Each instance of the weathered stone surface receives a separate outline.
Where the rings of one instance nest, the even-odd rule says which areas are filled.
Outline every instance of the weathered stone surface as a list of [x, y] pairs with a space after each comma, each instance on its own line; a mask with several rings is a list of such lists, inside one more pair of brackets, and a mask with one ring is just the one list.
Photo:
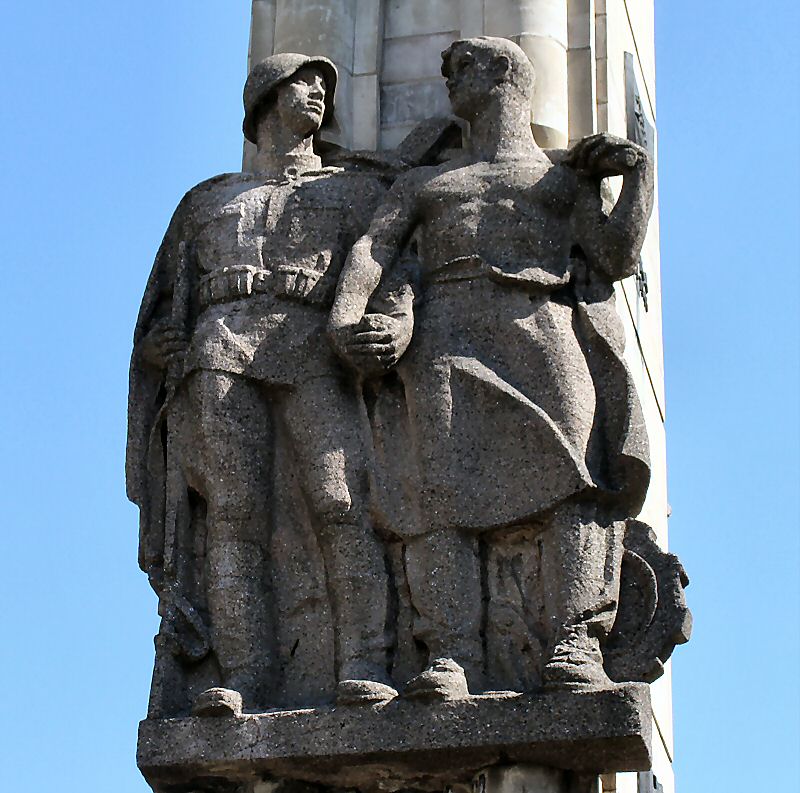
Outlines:
[[257, 714], [235, 719], [182, 719], [145, 721], [140, 726], [138, 764], [158, 793], [186, 789], [170, 787], [214, 778], [242, 782], [259, 779], [289, 779], [364, 790], [441, 790], [450, 785], [470, 782], [476, 771], [499, 763], [538, 763], [557, 768], [598, 774], [608, 770], [637, 770], [650, 768], [650, 704], [646, 685], [631, 684], [600, 692], [560, 692], [534, 697], [489, 695], [433, 704], [401, 700], [374, 707], [349, 707]]
[[[226, 791], [269, 778], [360, 789], [442, 788], [500, 762], [524, 762], [590, 774], [647, 767], [650, 718], [646, 687], [612, 683], [653, 679], [691, 626], [683, 597], [686, 578], [676, 559], [660, 551], [636, 516], [649, 482], [648, 444], [638, 400], [623, 358], [623, 336], [614, 305], [614, 282], [635, 271], [652, 205], [653, 166], [644, 148], [604, 133], [582, 140], [568, 151], [542, 151], [529, 126], [534, 68], [521, 48], [506, 40], [484, 38], [455, 42], [442, 56], [451, 107], [470, 131], [462, 149], [460, 127], [432, 118], [390, 154], [330, 152], [325, 163], [314, 147], [321, 125], [331, 120], [336, 72], [328, 60], [292, 54], [277, 55], [253, 69], [245, 90], [245, 133], [257, 146], [254, 172], [221, 175], [192, 188], [178, 207], [152, 270], [136, 331], [130, 378], [129, 495], [141, 508], [141, 563], [158, 595], [161, 621], [150, 709], [140, 737], [140, 765], [159, 791]], [[603, 180], [614, 175], [624, 180], [619, 199], [608, 202]]]
[[[534, 141], [528, 120], [534, 71], [522, 50], [507, 40], [484, 38], [455, 42], [442, 56], [453, 111], [471, 125], [468, 149], [444, 164], [416, 169], [400, 177], [351, 255], [340, 279], [330, 322], [332, 340], [343, 359], [367, 377], [382, 367], [396, 371], [396, 381], [376, 385], [372, 432], [376, 451], [372, 491], [382, 531], [401, 542], [409, 605], [419, 618], [412, 632], [426, 646], [428, 659], [451, 658], [465, 669], [470, 690], [602, 687], [611, 684], [603, 668], [602, 645], [615, 623], [627, 520], [641, 508], [649, 480], [648, 444], [639, 402], [623, 358], [621, 326], [614, 305], [613, 282], [634, 273], [652, 206], [653, 167], [645, 149], [604, 133], [579, 142], [569, 152], [543, 152]], [[375, 289], [395, 270], [409, 244], [416, 249], [419, 273], [413, 309], [378, 328], [363, 318]], [[603, 178], [621, 174], [624, 188], [614, 206], [604, 207]], [[395, 351], [400, 343], [408, 349], [398, 361]]]
[[641, 521], [631, 520], [627, 524], [621, 573], [620, 604], [614, 626], [604, 646], [603, 652], [605, 667], [612, 679], [652, 682], [663, 674], [664, 664], [670, 657], [676, 645], [685, 643], [691, 638], [692, 616], [687, 606], [684, 592], [689, 580], [678, 558], [673, 554], [663, 551], [657, 544], [653, 530]]
[[390, 0], [386, 5], [384, 34], [387, 39], [411, 36], [423, 36], [433, 33], [438, 33], [457, 29], [461, 20], [458, 0], [439, 0], [433, 3], [416, 0]]
[[435, 659], [427, 669], [409, 681], [404, 690], [403, 694], [406, 698], [437, 701], [450, 701], [468, 698], [470, 695], [464, 669], [451, 659], [447, 658]]
[[337, 680], [367, 680], [388, 687], [386, 621], [388, 586], [382, 547], [366, 517], [366, 438], [356, 383], [348, 381], [324, 335], [339, 270], [387, 187], [384, 174], [324, 165], [313, 150], [313, 136], [330, 114], [336, 69], [327, 60], [284, 53], [255, 67], [245, 87], [246, 133], [258, 144], [257, 173], [228, 174], [203, 182], [187, 194], [175, 214], [154, 266], [137, 326], [132, 364], [128, 476], [129, 490], [142, 512], [141, 563], [159, 595], [162, 618], [150, 714], [186, 715], [205, 689], [223, 686], [241, 693], [246, 710], [284, 703], [295, 705], [331, 698]]
[[447, 112], [448, 108], [447, 94], [440, 80], [431, 80], [385, 85], [381, 90], [380, 100], [381, 124], [386, 127], [415, 123], [414, 119], [418, 117], [421, 107], [426, 116], [436, 116]]
[[202, 692], [195, 702], [192, 711], [193, 716], [212, 716], [219, 717], [242, 716], [243, 704], [241, 693], [229, 689], [215, 687]]

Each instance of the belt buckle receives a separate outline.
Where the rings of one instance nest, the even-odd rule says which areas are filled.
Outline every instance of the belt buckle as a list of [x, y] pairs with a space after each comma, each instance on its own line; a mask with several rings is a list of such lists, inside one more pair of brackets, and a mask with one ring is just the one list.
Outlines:
[[324, 274], [320, 271], [298, 265], [280, 265], [275, 271], [275, 291], [279, 296], [306, 302], [314, 302], [310, 294]]

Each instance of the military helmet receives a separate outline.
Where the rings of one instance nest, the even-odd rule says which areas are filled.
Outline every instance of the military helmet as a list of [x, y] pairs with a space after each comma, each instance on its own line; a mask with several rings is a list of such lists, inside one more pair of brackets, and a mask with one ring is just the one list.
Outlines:
[[251, 142], [256, 143], [256, 123], [259, 108], [279, 84], [290, 78], [302, 68], [309, 66], [319, 69], [323, 76], [326, 86], [323, 125], [329, 121], [333, 113], [335, 88], [337, 81], [337, 71], [335, 65], [328, 59], [322, 56], [311, 56], [295, 53], [279, 53], [266, 58], [253, 67], [246, 81], [243, 94], [245, 113], [243, 128], [244, 135]]

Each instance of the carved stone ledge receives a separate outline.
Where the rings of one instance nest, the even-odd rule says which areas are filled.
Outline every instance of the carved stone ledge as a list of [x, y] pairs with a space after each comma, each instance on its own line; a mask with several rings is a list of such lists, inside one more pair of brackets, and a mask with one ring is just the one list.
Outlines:
[[605, 691], [565, 691], [532, 696], [494, 694], [432, 704], [397, 699], [377, 706], [337, 707], [249, 714], [236, 718], [192, 718], [142, 721], [139, 732], [138, 765], [157, 793], [182, 793], [187, 790], [220, 791], [261, 780], [292, 780], [358, 790], [391, 791], [403, 789], [440, 790], [458, 783], [469, 783], [478, 770], [500, 763], [530, 763], [588, 773], [646, 770], [651, 766], [651, 710], [648, 686], [628, 683]]

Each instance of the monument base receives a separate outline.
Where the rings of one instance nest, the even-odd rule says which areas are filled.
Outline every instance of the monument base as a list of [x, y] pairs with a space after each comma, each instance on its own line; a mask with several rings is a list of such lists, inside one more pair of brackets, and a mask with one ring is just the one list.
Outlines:
[[651, 766], [651, 707], [647, 684], [626, 684], [604, 691], [565, 691], [537, 695], [489, 694], [448, 702], [430, 703], [397, 699], [381, 704], [270, 712], [225, 718], [203, 717], [142, 721], [139, 732], [138, 765], [156, 793], [225, 793], [258, 788], [258, 782], [286, 780], [372, 792], [408, 789], [439, 791], [458, 785], [472, 785], [481, 772], [500, 765], [530, 764], [595, 777], [601, 773], [646, 770]]

